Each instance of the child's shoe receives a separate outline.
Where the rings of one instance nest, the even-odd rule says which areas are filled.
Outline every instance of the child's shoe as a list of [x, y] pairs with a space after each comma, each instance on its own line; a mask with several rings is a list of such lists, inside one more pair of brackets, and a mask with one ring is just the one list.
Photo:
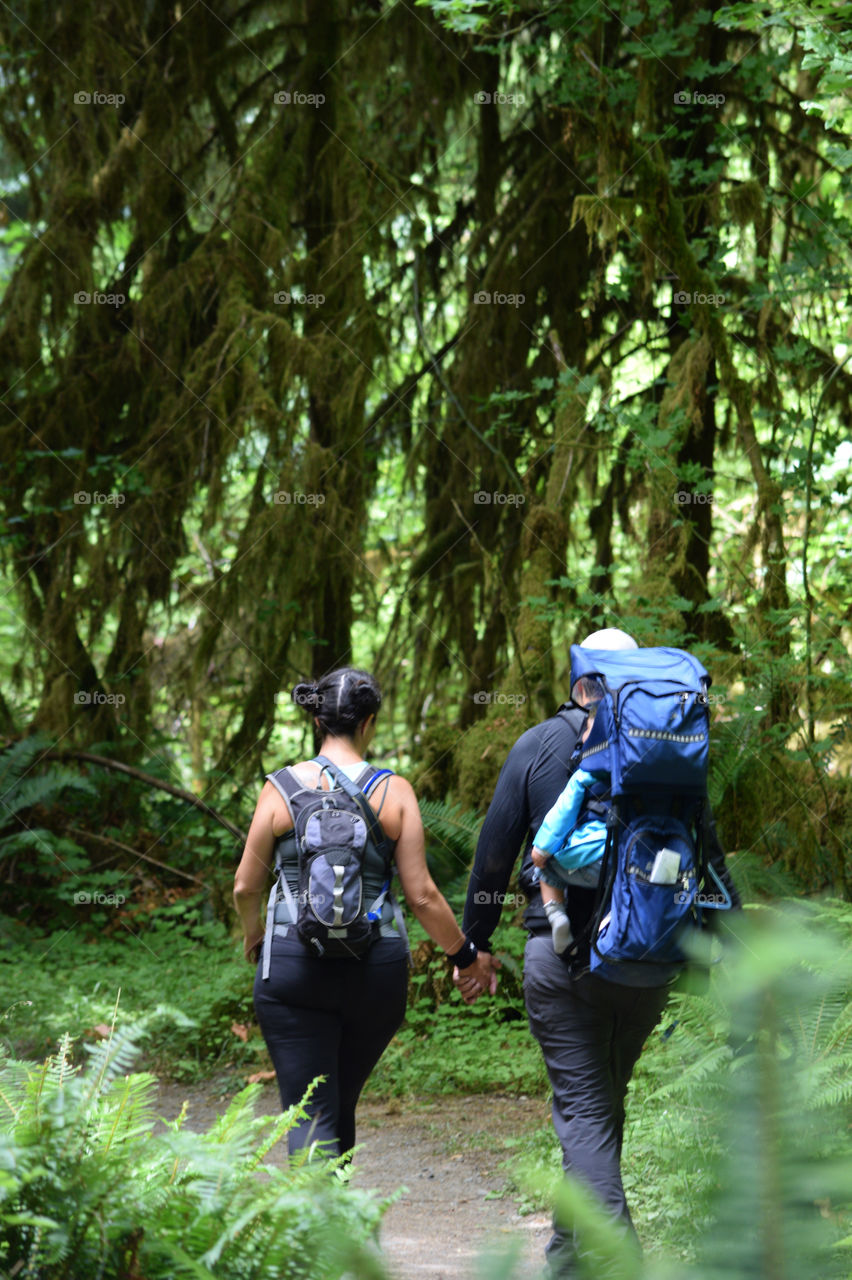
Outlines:
[[573, 938], [570, 922], [561, 904], [557, 902], [548, 902], [544, 904], [544, 909], [551, 927], [554, 949], [557, 954], [561, 954], [571, 945]]

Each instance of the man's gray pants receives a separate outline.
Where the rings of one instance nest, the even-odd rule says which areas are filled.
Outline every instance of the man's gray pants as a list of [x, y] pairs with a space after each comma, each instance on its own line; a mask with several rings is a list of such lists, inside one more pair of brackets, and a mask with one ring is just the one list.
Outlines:
[[[623, 1189], [620, 1163], [625, 1115], [624, 1104], [628, 1082], [645, 1041], [659, 1019], [668, 997], [668, 987], [639, 988], [620, 985], [589, 974], [573, 979], [566, 964], [555, 954], [549, 934], [528, 939], [525, 955], [524, 992], [530, 1028], [542, 1049], [553, 1093], [553, 1122], [563, 1151], [563, 1169], [583, 1182], [632, 1236], [636, 1237]], [[582, 1247], [575, 1234], [554, 1219], [554, 1232], [546, 1251], [552, 1275], [564, 1280], [577, 1276]]]

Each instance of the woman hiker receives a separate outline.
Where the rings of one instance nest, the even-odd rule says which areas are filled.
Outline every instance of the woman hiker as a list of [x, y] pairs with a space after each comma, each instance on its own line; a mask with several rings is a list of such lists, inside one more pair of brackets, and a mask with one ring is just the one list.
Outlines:
[[[390, 867], [371, 841], [363, 858], [363, 901], [376, 907], [375, 938], [363, 955], [326, 956], [310, 946], [295, 930], [299, 873], [290, 804], [275, 784], [268, 779], [261, 792], [235, 879], [234, 900], [243, 926], [245, 956], [257, 966], [254, 989], [255, 1012], [275, 1068], [282, 1108], [299, 1103], [311, 1081], [322, 1076], [307, 1105], [307, 1115], [287, 1135], [291, 1153], [315, 1141], [329, 1155], [346, 1154], [355, 1144], [355, 1109], [362, 1087], [404, 1018], [407, 992], [407, 943], [397, 926], [398, 911], [383, 886], [396, 870], [405, 899], [418, 921], [460, 973], [458, 984], [467, 1003], [484, 990], [496, 990], [496, 970], [488, 953], [480, 951], [466, 938], [427, 869], [423, 826], [415, 793], [403, 777], [370, 767], [365, 757], [375, 731], [382, 693], [372, 674], [346, 666], [331, 672], [314, 684], [300, 684], [292, 691], [293, 700], [311, 715], [321, 740], [321, 755], [363, 790], [390, 852]], [[309, 759], [271, 776], [296, 795], [330, 791], [338, 785], [326, 766]], [[266, 926], [260, 915], [277, 852], [290, 892], [274, 901]]]

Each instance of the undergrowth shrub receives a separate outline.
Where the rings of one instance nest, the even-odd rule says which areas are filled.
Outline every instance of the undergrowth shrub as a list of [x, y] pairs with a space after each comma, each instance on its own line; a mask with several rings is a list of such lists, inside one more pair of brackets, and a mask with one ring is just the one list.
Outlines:
[[119, 988], [124, 1019], [136, 1022], [160, 1004], [170, 1007], [172, 1014], [144, 1044], [144, 1065], [178, 1080], [189, 1081], [208, 1076], [223, 1066], [254, 1070], [265, 1056], [259, 1032], [243, 1042], [232, 1028], [252, 1026], [252, 971], [243, 958], [241, 947], [221, 922], [204, 920], [201, 904], [180, 905], [176, 915], [161, 909], [143, 933], [124, 930], [113, 936], [95, 937], [83, 926], [57, 934], [19, 927], [7, 936], [0, 952], [0, 1045], [16, 1057], [40, 1057], [55, 1050], [65, 1030], [78, 1042], [96, 1027], [111, 1022]]
[[120, 1031], [94, 1050], [84, 1071], [72, 1066], [69, 1037], [64, 1037], [59, 1052], [41, 1064], [1, 1060], [0, 1076], [0, 1273], [49, 1280], [78, 1280], [81, 1276], [115, 1280], [136, 1276], [151, 1280], [264, 1280], [333, 1280], [346, 1274], [381, 1280], [386, 1275], [370, 1243], [386, 1203], [343, 1184], [340, 1162], [306, 1161], [282, 1168], [264, 1159], [303, 1112], [296, 1107], [275, 1118], [253, 1114], [260, 1086], [247, 1086], [205, 1134], [184, 1129], [181, 1117], [156, 1133], [154, 1076], [128, 1073], [135, 1059], [139, 1028]]

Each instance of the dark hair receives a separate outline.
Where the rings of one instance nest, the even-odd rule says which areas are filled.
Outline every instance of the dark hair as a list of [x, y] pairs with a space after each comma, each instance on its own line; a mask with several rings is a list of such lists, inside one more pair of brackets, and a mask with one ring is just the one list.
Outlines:
[[343, 667], [330, 672], [315, 683], [300, 683], [292, 691], [292, 700], [319, 721], [321, 733], [350, 737], [365, 719], [378, 711], [382, 700], [381, 690], [375, 678], [366, 671], [350, 667]]
[[[602, 683], [590, 676], [580, 676], [572, 688], [572, 699], [580, 705], [586, 706], [590, 703], [597, 704], [604, 696], [605, 691]], [[579, 698], [585, 699], [582, 703]]]

